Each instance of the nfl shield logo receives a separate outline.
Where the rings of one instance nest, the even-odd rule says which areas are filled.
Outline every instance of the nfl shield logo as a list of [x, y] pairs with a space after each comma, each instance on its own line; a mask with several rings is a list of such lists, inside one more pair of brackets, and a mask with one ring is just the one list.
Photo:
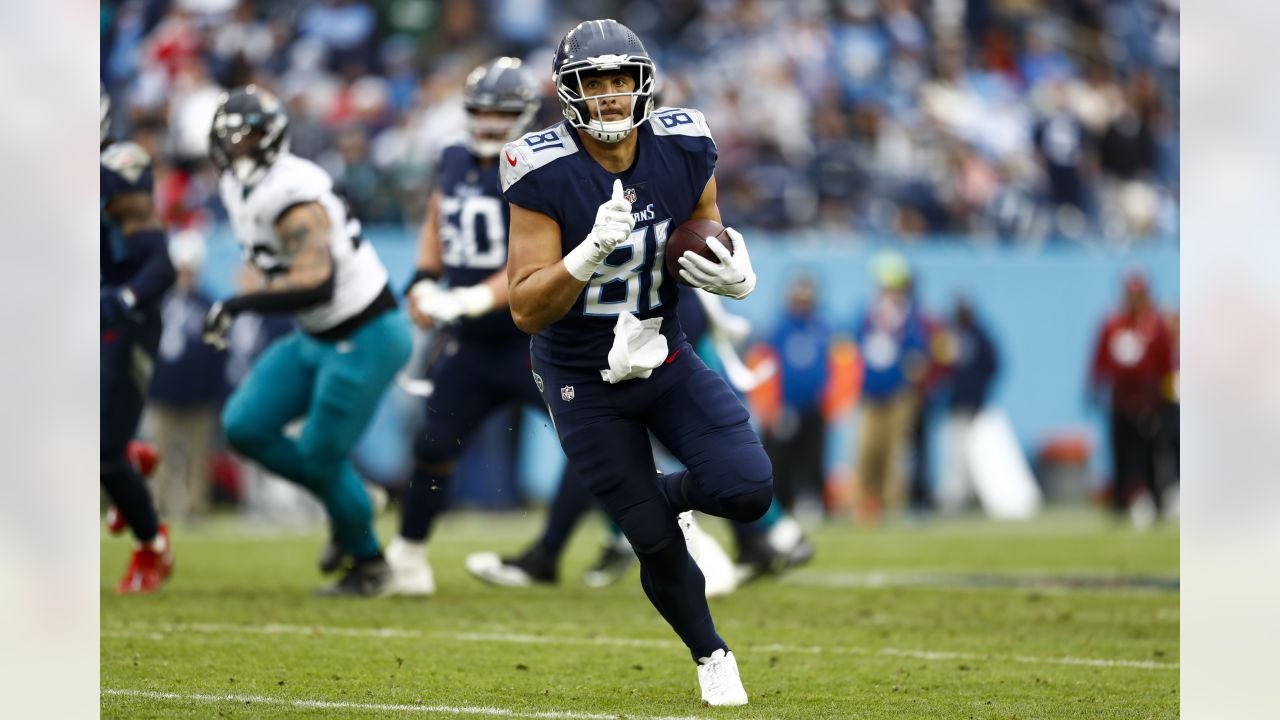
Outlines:
[[563, 401], [568, 402], [574, 399], [575, 395], [575, 390], [573, 386], [565, 386], [561, 388], [561, 397]]
[[635, 187], [631, 188], [624, 188], [624, 198], [630, 203], [635, 203], [637, 199], [637, 193]]

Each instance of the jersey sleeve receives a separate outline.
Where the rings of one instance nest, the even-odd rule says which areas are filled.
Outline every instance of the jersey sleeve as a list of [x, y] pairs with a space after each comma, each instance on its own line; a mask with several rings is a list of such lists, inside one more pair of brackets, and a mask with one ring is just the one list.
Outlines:
[[665, 107], [657, 110], [652, 114], [650, 121], [655, 136], [669, 138], [683, 150], [689, 163], [692, 176], [699, 188], [704, 188], [713, 176], [718, 156], [716, 147], [704, 115], [698, 109]]
[[504, 199], [509, 203], [547, 215], [563, 227], [565, 223], [558, 196], [568, 188], [561, 187], [564, 183], [557, 181], [557, 173], [554, 161], [577, 152], [577, 146], [566, 133], [570, 131], [565, 124], [561, 123], [543, 131], [533, 132], [505, 145], [498, 160], [500, 165], [500, 185]]

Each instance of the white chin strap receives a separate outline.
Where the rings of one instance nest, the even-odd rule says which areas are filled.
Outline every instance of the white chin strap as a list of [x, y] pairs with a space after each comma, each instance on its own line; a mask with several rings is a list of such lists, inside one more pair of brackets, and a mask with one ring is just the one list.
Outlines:
[[494, 157], [498, 155], [505, 143], [503, 140], [483, 139], [479, 139], [472, 137], [468, 139], [471, 152], [478, 157]]
[[590, 136], [603, 143], [614, 144], [623, 140], [635, 127], [632, 117], [628, 117], [624, 119], [610, 122], [593, 119], [587, 122], [583, 128]]
[[245, 157], [232, 160], [231, 169], [234, 177], [243, 185], [248, 186], [256, 184], [262, 177], [265, 173], [266, 168], [261, 166], [251, 158]]

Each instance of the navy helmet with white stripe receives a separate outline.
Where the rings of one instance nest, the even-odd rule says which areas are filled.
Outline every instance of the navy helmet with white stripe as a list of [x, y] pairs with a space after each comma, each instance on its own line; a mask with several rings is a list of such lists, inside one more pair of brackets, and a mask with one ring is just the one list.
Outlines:
[[[553, 59], [553, 78], [564, 115], [571, 126], [580, 128], [601, 142], [612, 143], [620, 142], [634, 129], [647, 121], [654, 108], [654, 93], [656, 85], [656, 73], [654, 63], [636, 34], [625, 26], [611, 19], [585, 21], [570, 30], [559, 44]], [[630, 72], [636, 82], [631, 92], [618, 92], [595, 95], [591, 98], [631, 97], [631, 111], [629, 117], [609, 122], [589, 114], [582, 83], [583, 75], [598, 72], [620, 70]]]
[[[512, 57], [499, 57], [474, 69], [467, 77], [463, 92], [463, 100], [467, 115], [468, 147], [478, 157], [494, 157], [499, 153], [503, 145], [518, 138], [526, 132], [533, 122], [540, 106], [541, 91], [537, 83], [523, 67], [520, 59]], [[502, 113], [508, 117], [482, 117], [478, 113]]]

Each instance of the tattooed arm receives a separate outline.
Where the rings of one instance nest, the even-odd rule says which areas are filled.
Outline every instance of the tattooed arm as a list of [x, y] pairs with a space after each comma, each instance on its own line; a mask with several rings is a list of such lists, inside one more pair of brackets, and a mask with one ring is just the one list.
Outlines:
[[269, 278], [266, 291], [233, 297], [223, 304], [226, 312], [234, 314], [248, 310], [264, 313], [283, 313], [296, 312], [330, 300], [334, 291], [334, 266], [329, 243], [331, 229], [329, 219], [320, 203], [309, 202], [289, 207], [274, 224], [283, 248], [290, 257], [290, 263], [287, 271]]

